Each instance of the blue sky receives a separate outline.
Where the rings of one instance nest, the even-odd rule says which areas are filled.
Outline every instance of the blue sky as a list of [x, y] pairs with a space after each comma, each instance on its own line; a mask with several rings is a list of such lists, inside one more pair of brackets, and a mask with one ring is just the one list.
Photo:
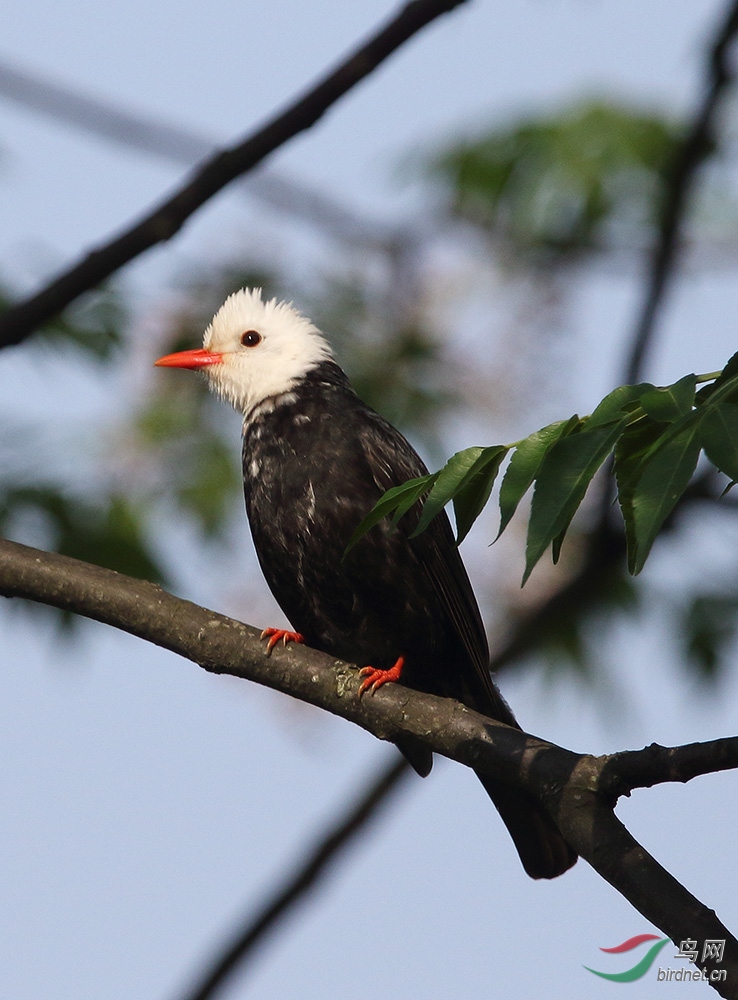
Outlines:
[[[193, 665], [97, 625], [88, 626], [80, 644], [64, 645], [44, 620], [13, 606], [1, 609], [0, 793], [0, 995], [16, 998], [173, 998], [251, 900], [258, 900], [335, 809], [390, 751], [344, 723], [231, 679], [209, 677]], [[594, 979], [582, 966], [603, 967], [600, 949], [652, 928], [583, 863], [553, 884], [534, 884], [522, 873], [500, 822], [472, 776], [441, 760], [429, 781], [412, 781], [387, 815], [265, 951], [247, 979], [235, 982], [227, 997], [448, 997], [453, 995], [590, 998], [627, 988], [637, 997], [660, 996], [650, 979], [622, 988]], [[698, 95], [701, 45], [722, 5], [712, 2], [475, 2], [433, 25], [333, 110], [319, 126], [278, 153], [268, 164], [381, 221], [413, 216], [421, 204], [416, 190], [398, 182], [398, 162], [440, 136], [589, 94], [622, 96], [682, 114]], [[233, 4], [53, 4], [6, 0], [0, 58], [119, 104], [225, 141], [240, 136], [298, 92], [394, 9], [380, 2]], [[0, 271], [26, 287], [101, 242], [177, 185], [182, 169], [70, 131], [0, 100]], [[727, 736], [736, 730], [735, 680], [727, 681], [719, 701], [693, 690], [666, 655], [669, 628], [653, 623], [611, 636], [602, 653], [615, 679], [611, 698], [565, 682], [552, 689], [532, 670], [504, 685], [526, 728], [574, 749], [599, 751]], [[734, 777], [724, 775], [636, 794], [618, 810], [636, 837], [733, 929], [738, 913], [728, 861], [736, 819]], [[261, 207], [228, 192], [192, 220], [178, 240], [147, 255], [126, 272], [142, 323], [167, 283], [189, 261], [214, 259], [266, 232], [283, 246], [311, 246]], [[690, 272], [670, 300], [650, 377], [665, 382], [688, 371], [717, 368], [734, 349], [735, 293], [729, 270]], [[68, 366], [60, 373], [25, 348], [0, 357], [4, 399], [28, 420], [73, 419], [93, 439], [100, 414], [125, 407], [125, 393], [141, 389], [125, 379], [97, 384]], [[585, 409], [614, 379], [601, 345], [627, 326], [638, 299], [637, 274], [593, 275], [581, 287], [575, 311], [582, 348], [565, 402]], [[679, 574], [679, 559], [707, 578], [733, 526], [718, 541], [706, 542], [687, 530], [675, 556], [653, 555], [653, 594]], [[217, 566], [183, 565], [184, 596], [211, 605], [224, 595]], [[264, 587], [254, 605], [224, 608], [258, 624], [277, 623]], [[245, 529], [234, 545], [258, 590]], [[166, 542], [191, 552], [171, 525]]]

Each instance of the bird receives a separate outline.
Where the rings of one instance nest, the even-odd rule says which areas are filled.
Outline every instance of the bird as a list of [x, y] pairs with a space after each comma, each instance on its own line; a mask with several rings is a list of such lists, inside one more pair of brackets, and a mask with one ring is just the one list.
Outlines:
[[[420, 511], [410, 512], [395, 527], [385, 518], [346, 552], [356, 527], [387, 489], [428, 473], [425, 464], [403, 435], [356, 395], [323, 333], [290, 303], [262, 297], [261, 289], [241, 289], [228, 297], [204, 331], [203, 347], [159, 357], [156, 366], [196, 370], [204, 374], [210, 388], [243, 416], [242, 455], [245, 504], [257, 557], [267, 583], [294, 630], [265, 629], [268, 652], [276, 642], [302, 642], [337, 658], [362, 665], [359, 696], [394, 682], [431, 694], [456, 699], [476, 711], [519, 729], [517, 721], [492, 679], [487, 638], [480, 612], [445, 511], [435, 517], [425, 531], [411, 539]], [[549, 815], [530, 793], [480, 773], [479, 777], [506, 825], [526, 871], [533, 878], [554, 878], [570, 868], [577, 858]], [[399, 746], [421, 776], [431, 771], [432, 752]]]

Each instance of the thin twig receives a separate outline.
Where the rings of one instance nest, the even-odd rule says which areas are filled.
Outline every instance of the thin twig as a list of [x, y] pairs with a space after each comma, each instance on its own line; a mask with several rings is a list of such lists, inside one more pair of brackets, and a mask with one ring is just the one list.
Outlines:
[[454, 9], [467, 0], [411, 0], [393, 19], [304, 95], [241, 143], [225, 150], [209, 160], [171, 197], [113, 241], [93, 252], [38, 293], [0, 315], [0, 347], [19, 343], [85, 292], [95, 287], [147, 249], [174, 236], [193, 213], [233, 180], [250, 170], [290, 139], [315, 124], [329, 108], [410, 38], [437, 17]]

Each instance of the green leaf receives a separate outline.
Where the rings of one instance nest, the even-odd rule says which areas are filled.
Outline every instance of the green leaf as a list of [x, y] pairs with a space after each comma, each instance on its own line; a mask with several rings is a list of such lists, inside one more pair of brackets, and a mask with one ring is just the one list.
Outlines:
[[127, 497], [112, 495], [107, 498], [101, 510], [83, 520], [85, 511], [75, 510], [74, 519], [60, 535], [56, 547], [58, 552], [113, 569], [128, 575], [166, 584], [167, 576], [163, 568], [158, 562], [147, 537], [145, 520], [142, 511], [136, 508]]
[[436, 479], [424, 502], [422, 514], [418, 523], [411, 537], [414, 537], [425, 529], [430, 522], [451, 499], [460, 486], [468, 472], [469, 473], [485, 450], [481, 447], [474, 447], [454, 453], [438, 473]]
[[669, 428], [670, 425], [656, 422], [645, 414], [640, 420], [628, 426], [615, 447], [614, 454], [614, 473], [617, 485], [618, 500], [625, 527], [627, 550], [632, 551], [635, 547], [635, 522], [633, 512], [633, 498], [637, 482], [641, 472], [644, 457]]
[[598, 405], [590, 416], [586, 420], [588, 429], [610, 421], [632, 411], [640, 402], [642, 396], [647, 392], [656, 388], [648, 382], [637, 384], [620, 386], [610, 392]]
[[182, 481], [173, 481], [170, 487], [179, 503], [194, 519], [206, 538], [226, 540], [229, 527], [228, 512], [242, 485], [241, 469], [237, 468], [230, 443], [207, 428], [203, 428], [198, 441], [198, 445], [192, 452], [190, 463], [182, 469]]
[[553, 538], [551, 543], [552, 551], [552, 561], [555, 566], [558, 563], [560, 556], [562, 546], [571, 522], [571, 517], [568, 522], [555, 538]]
[[738, 377], [738, 352], [736, 352], [729, 360], [723, 369], [719, 377], [713, 385], [718, 386], [723, 381]]
[[641, 406], [648, 415], [653, 419], [660, 422], [673, 422], [690, 413], [695, 401], [696, 377], [693, 373], [682, 378], [672, 385], [659, 388], [652, 388], [643, 393], [640, 399]]
[[[410, 481], [414, 485], [412, 490], [406, 491], [397, 504], [392, 517], [391, 523], [394, 528], [399, 521], [415, 504], [427, 491], [427, 486], [431, 486], [437, 477], [438, 473], [435, 473], [426, 477], [420, 477], [419, 479]], [[423, 481], [427, 479], [427, 484]]]
[[13, 487], [0, 492], [0, 530], [5, 530], [12, 517], [22, 526], [24, 514], [31, 512], [41, 516], [45, 527], [51, 536], [51, 547], [59, 553], [159, 583], [167, 583], [167, 576], [149, 543], [145, 514], [122, 495], [112, 494], [96, 498], [92, 503], [88, 497], [74, 496], [53, 485], [36, 484]]
[[700, 451], [700, 444], [696, 422], [691, 422], [677, 434], [668, 438], [667, 443], [649, 450], [641, 461], [640, 473], [635, 483], [630, 486], [629, 517], [631, 521], [631, 530], [626, 532], [629, 570], [635, 575], [640, 572], [661, 527], [688, 485], [696, 466]]
[[77, 347], [100, 362], [110, 361], [122, 343], [122, 333], [126, 323], [126, 314], [120, 295], [114, 287], [104, 285], [86, 293], [60, 315], [38, 329], [37, 337], [52, 344], [63, 344]]
[[585, 102], [537, 117], [527, 117], [441, 150], [430, 165], [451, 212], [505, 240], [509, 249], [529, 261], [532, 252], [548, 263], [572, 254], [592, 253], [653, 223], [663, 192], [665, 171], [679, 140], [679, 130], [663, 118], [634, 112], [633, 108], [608, 102]]
[[713, 383], [704, 386], [698, 391], [696, 402], [698, 405], [710, 399], [716, 390], [721, 389], [729, 382], [736, 382], [738, 385], [738, 351], [729, 360], [718, 377]]
[[721, 471], [730, 477], [733, 481], [738, 480], [738, 406], [734, 403], [724, 403], [705, 408], [704, 417], [701, 412], [698, 427], [701, 444], [709, 460]]
[[682, 626], [679, 631], [679, 639], [683, 642], [685, 656], [697, 669], [703, 680], [714, 681], [729, 664], [728, 654], [738, 628], [738, 592], [694, 594], [681, 616]]
[[466, 476], [453, 500], [457, 534], [457, 545], [462, 542], [488, 500], [501, 464], [509, 449], [501, 445], [487, 448]]
[[[427, 528], [432, 519], [453, 499], [467, 487], [471, 490], [468, 498], [460, 500], [464, 519], [465, 535], [489, 496], [500, 464], [507, 449], [503, 446], [492, 446], [488, 448], [479, 447], [469, 448], [454, 454], [436, 475], [437, 477], [424, 503], [421, 517], [411, 537], [415, 537]], [[474, 512], [475, 505], [482, 496], [481, 506]], [[471, 521], [466, 522], [471, 513]]]
[[392, 513], [394, 525], [430, 488], [439, 473], [435, 473], [411, 480], [389, 490], [381, 497], [355, 530], [347, 546], [344, 557], [362, 537], [386, 516]]
[[557, 421], [537, 431], [521, 441], [513, 453], [501, 485], [499, 500], [501, 521], [497, 536], [498, 539], [511, 520], [522, 498], [532, 484], [546, 454], [556, 441], [571, 434], [580, 424], [580, 418], [576, 414], [567, 421]]
[[584, 496], [589, 483], [617, 442], [627, 424], [627, 416], [611, 423], [580, 431], [556, 442], [546, 455], [537, 474], [527, 538], [524, 583], [550, 543], [566, 531]]

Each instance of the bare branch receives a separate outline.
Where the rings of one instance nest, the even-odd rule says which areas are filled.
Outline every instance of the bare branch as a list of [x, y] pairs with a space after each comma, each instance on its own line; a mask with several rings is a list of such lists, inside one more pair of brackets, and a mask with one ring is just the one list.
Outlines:
[[[84, 131], [134, 149], [180, 163], [191, 165], [210, 156], [219, 144], [216, 140], [180, 126], [132, 112], [67, 86], [47, 80], [0, 59], [0, 96]], [[265, 168], [243, 180], [244, 192], [268, 204], [272, 209], [287, 213], [318, 226], [337, 240], [383, 250], [398, 235], [392, 227], [360, 216], [331, 197], [299, 181]]]
[[[393, 685], [359, 701], [357, 668], [307, 648], [292, 646], [266, 657], [256, 629], [170, 595], [160, 587], [65, 557], [0, 540], [0, 594], [37, 600], [105, 622], [183, 655], [211, 671], [247, 678], [314, 704], [359, 725], [383, 740], [420, 745], [496, 778], [527, 789], [546, 806], [571, 846], [653, 923], [675, 940], [696, 936], [726, 940], [723, 968], [728, 972], [728, 981], [711, 984], [725, 997], [735, 997], [738, 980], [738, 943], [714, 914], [656, 862], [629, 834], [612, 812], [618, 795], [640, 784], [687, 779], [697, 774], [738, 765], [738, 740], [719, 741], [706, 747], [654, 748], [602, 757], [574, 753], [486, 718], [456, 702]], [[624, 780], [618, 781], [618, 760], [623, 761]]]
[[[0, 540], [0, 595], [35, 600], [108, 624], [186, 657], [210, 672], [244, 678], [290, 695], [352, 721], [381, 739], [393, 742], [432, 744], [440, 753], [484, 771], [486, 764], [475, 744], [480, 716], [456, 702], [420, 693], [394, 684], [388, 697], [380, 691], [375, 697], [358, 698], [359, 683], [358, 668], [305, 646], [276, 647], [268, 658], [258, 629], [175, 596], [159, 586], [65, 556], [32, 548], [7, 540]], [[538, 755], [550, 746], [501, 724], [485, 719], [508, 760], [493, 763], [495, 775], [513, 782], [519, 781], [520, 757], [526, 750]], [[579, 757], [571, 753], [572, 766]], [[536, 783], [529, 773], [526, 782]], [[403, 716], [412, 704], [412, 712]]]
[[[738, 942], [725, 928], [714, 911], [695, 898], [637, 842], [619, 820], [601, 795], [581, 791], [568, 800], [558, 820], [574, 848], [580, 852], [598, 873], [629, 901], [637, 910], [675, 942], [688, 938], [709, 939], [725, 939], [725, 961], [718, 965], [713, 959], [702, 962], [708, 972], [721, 967], [727, 974], [727, 981], [710, 983], [721, 996], [735, 999], [738, 995]], [[577, 788], [587, 783], [587, 775], [594, 778], [600, 769], [592, 766], [593, 758], [583, 760], [572, 784]]]
[[728, 56], [728, 51], [738, 31], [738, 0], [732, 0], [719, 27], [708, 54], [705, 92], [684, 140], [677, 149], [674, 160], [667, 175], [665, 195], [661, 211], [657, 241], [651, 260], [649, 274], [640, 315], [636, 327], [626, 370], [626, 383], [636, 383], [640, 378], [644, 361], [667, 286], [673, 276], [687, 207], [700, 165], [714, 148], [715, 140], [713, 133], [718, 109], [721, 101], [734, 79], [734, 71]]
[[629, 794], [634, 788], [644, 788], [667, 782], [686, 782], [700, 775], [738, 768], [738, 736], [700, 743], [696, 743], [675, 747], [664, 747], [655, 743], [639, 751], [624, 751], [610, 755], [607, 767], [602, 773], [599, 789], [604, 793], [610, 792], [616, 797]]
[[244, 967], [266, 935], [273, 932], [279, 920], [308, 894], [339, 854], [368, 824], [388, 801], [389, 794], [397, 788], [401, 779], [412, 773], [412, 768], [404, 758], [399, 758], [381, 772], [360, 797], [323, 835], [298, 865], [295, 871], [257, 911], [255, 915], [249, 914], [242, 928], [236, 930], [227, 944], [201, 976], [197, 985], [178, 1000], [210, 1000], [236, 970], [243, 973]]
[[242, 142], [216, 155], [199, 168], [179, 190], [146, 217], [104, 247], [94, 251], [35, 295], [0, 314], [0, 347], [18, 344], [80, 295], [96, 286], [147, 249], [174, 236], [193, 213], [229, 183], [251, 169], [291, 138], [315, 124], [336, 101], [372, 72], [399, 47], [431, 21], [467, 0], [410, 0], [394, 18], [304, 95]]

